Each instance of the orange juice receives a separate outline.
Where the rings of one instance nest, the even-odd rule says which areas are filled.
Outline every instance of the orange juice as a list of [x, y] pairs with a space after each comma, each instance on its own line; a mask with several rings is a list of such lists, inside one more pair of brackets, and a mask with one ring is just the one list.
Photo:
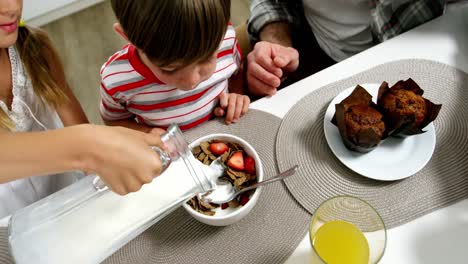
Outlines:
[[320, 227], [312, 238], [312, 243], [319, 256], [328, 264], [367, 264], [369, 261], [369, 246], [366, 238], [359, 228], [354, 225], [344, 221], [333, 221], [326, 223]]

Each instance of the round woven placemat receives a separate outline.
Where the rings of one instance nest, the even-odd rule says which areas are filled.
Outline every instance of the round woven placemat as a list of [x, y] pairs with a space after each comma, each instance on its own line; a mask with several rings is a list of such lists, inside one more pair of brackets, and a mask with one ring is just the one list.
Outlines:
[[[310, 215], [291, 197], [283, 183], [271, 185], [263, 189], [256, 205], [250, 213], [238, 223], [225, 227], [214, 227], [203, 224], [195, 220], [181, 207], [143, 233], [107, 259], [104, 263], [130, 263], [135, 264], [162, 263], [166, 264], [175, 263], [248, 263], [283, 263], [291, 254], [303, 238], [308, 230]], [[183, 133], [190, 141], [210, 133], [227, 133], [239, 136], [251, 144], [257, 151], [263, 163], [265, 178], [270, 178], [276, 174], [277, 170], [274, 147], [277, 133], [281, 120], [275, 116], [259, 111], [252, 110], [236, 124], [227, 126], [218, 120], [207, 123], [193, 130]]]
[[11, 257], [8, 242], [8, 228], [6, 227], [1, 226], [0, 229], [0, 263], [5, 264], [12, 264], [14, 263]]
[[[285, 116], [278, 132], [276, 148], [276, 152], [279, 169], [283, 170], [295, 164], [300, 164], [299, 174], [286, 180], [287, 187], [300, 204], [309, 212], [313, 213], [320, 203], [333, 196], [345, 194], [359, 197], [369, 202], [379, 211], [388, 227], [393, 227], [410, 221], [430, 212], [468, 197], [468, 74], [446, 65], [426, 60], [402, 60], [381, 65], [354, 76], [323, 87], [300, 100]], [[329, 148], [324, 135], [323, 120], [326, 108], [332, 99], [344, 89], [363, 83], [380, 83], [385, 80], [392, 86], [396, 81], [412, 77], [425, 91], [425, 96], [434, 102], [443, 104], [442, 110], [434, 123], [437, 137], [436, 149], [429, 163], [418, 173], [404, 180], [392, 182], [380, 182], [363, 177], [350, 170], [338, 161]]]

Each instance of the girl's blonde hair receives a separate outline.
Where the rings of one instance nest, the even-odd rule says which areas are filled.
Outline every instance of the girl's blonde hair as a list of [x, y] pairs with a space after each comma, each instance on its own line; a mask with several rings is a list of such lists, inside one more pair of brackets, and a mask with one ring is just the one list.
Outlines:
[[226, 32], [230, 17], [231, 0], [111, 0], [112, 7], [117, 18], [130, 42], [143, 52], [156, 66], [163, 67], [175, 63], [186, 65], [209, 59], [218, 48]]
[[[64, 69], [58, 54], [47, 34], [42, 30], [25, 26], [19, 27], [18, 38], [16, 45], [23, 65], [32, 83], [34, 93], [39, 96], [43, 103], [52, 106], [54, 108], [68, 101], [68, 98], [61, 86], [64, 85], [61, 80], [57, 80], [51, 72], [57, 73], [56, 76], [64, 76]], [[0, 109], [0, 128], [5, 128], [9, 130], [14, 130], [14, 125], [6, 113]]]

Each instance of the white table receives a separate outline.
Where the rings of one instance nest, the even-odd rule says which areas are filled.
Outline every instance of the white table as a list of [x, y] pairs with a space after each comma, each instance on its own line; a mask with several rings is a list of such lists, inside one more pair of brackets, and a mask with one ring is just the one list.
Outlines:
[[[265, 98], [253, 103], [250, 108], [266, 111], [279, 117], [283, 118], [290, 108], [303, 97], [312, 91], [330, 83], [346, 78], [383, 63], [404, 59], [427, 59], [447, 64], [462, 70], [468, 73], [468, 5], [452, 7], [444, 16], [384, 43], [374, 47], [311, 76], [280, 91], [274, 96], [270, 98]], [[468, 263], [468, 199], [424, 216], [404, 225], [388, 230], [386, 253], [380, 263], [387, 264], [403, 264], [408, 263], [415, 264]], [[310, 253], [311, 249], [308, 234], [307, 235], [285, 264], [310, 263]]]

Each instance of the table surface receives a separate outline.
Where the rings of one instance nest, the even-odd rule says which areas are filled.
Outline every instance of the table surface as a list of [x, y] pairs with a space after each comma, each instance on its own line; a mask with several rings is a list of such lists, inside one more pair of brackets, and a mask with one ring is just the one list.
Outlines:
[[[466, 5], [451, 6], [445, 15], [437, 19], [365, 51], [279, 91], [276, 95], [270, 98], [264, 98], [251, 104], [251, 108], [265, 111], [282, 118], [302, 97], [323, 86], [351, 76], [383, 63], [404, 59], [427, 59], [443, 63], [468, 72], [468, 6]], [[387, 245], [384, 256], [380, 263], [386, 264], [403, 263], [419, 264], [446, 263], [467, 263], [468, 255], [467, 247], [468, 241], [468, 199], [436, 211], [401, 226], [388, 230]], [[308, 234], [285, 264], [309, 263], [311, 249]]]

